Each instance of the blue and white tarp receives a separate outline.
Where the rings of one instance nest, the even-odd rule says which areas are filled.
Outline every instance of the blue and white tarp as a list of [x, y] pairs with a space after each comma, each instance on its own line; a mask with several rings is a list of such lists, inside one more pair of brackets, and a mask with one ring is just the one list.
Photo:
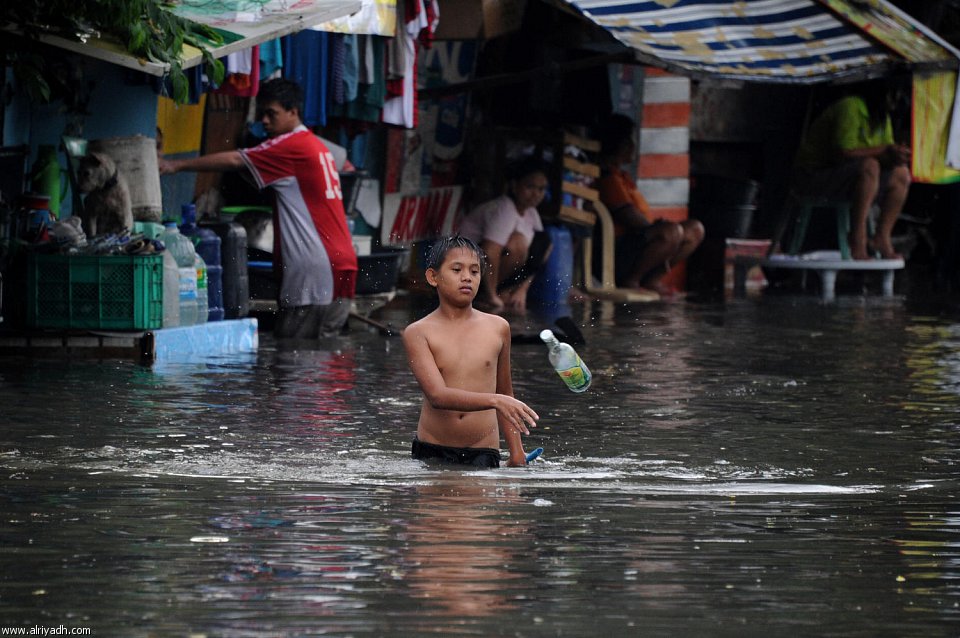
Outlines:
[[949, 45], [898, 9], [881, 0], [743, 0], [732, 2], [713, 0], [567, 0], [569, 4], [635, 52], [640, 61], [686, 75], [770, 82], [812, 83], [847, 76], [883, 75], [895, 66], [957, 68], [957, 59]]

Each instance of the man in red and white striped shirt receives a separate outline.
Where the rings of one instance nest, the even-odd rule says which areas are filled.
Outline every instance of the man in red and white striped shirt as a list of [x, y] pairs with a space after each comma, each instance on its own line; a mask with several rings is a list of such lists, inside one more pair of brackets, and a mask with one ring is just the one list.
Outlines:
[[257, 99], [257, 112], [269, 139], [254, 148], [216, 153], [182, 160], [160, 160], [160, 174], [182, 171], [245, 171], [260, 189], [270, 188], [274, 195], [274, 269], [281, 273], [278, 317], [274, 332], [277, 337], [311, 338], [340, 331], [347, 319], [354, 296], [358, 265], [345, 215], [339, 178], [333, 156], [324, 143], [303, 125], [300, 117], [303, 101], [302, 89], [296, 83], [285, 79], [274, 79], [261, 84]]

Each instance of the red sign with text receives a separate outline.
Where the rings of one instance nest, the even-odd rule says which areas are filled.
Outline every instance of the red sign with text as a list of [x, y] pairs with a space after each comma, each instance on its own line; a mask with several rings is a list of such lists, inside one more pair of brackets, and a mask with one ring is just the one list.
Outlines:
[[381, 243], [385, 245], [400, 246], [407, 246], [414, 242], [452, 233], [460, 205], [462, 194], [462, 185], [428, 190], [426, 194], [405, 196], [398, 193], [389, 193], [384, 196], [381, 230]]

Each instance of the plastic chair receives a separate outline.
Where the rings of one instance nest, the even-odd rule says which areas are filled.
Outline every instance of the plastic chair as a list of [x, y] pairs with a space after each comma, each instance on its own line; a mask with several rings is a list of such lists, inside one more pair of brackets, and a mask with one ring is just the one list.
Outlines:
[[790, 256], [798, 254], [803, 245], [810, 219], [814, 210], [830, 210], [834, 216], [835, 220], [837, 237], [837, 244], [842, 260], [848, 260], [852, 259], [848, 238], [851, 226], [850, 212], [851, 206], [850, 201], [819, 197], [798, 197], [795, 209], [796, 213], [793, 222], [793, 230], [787, 252]]

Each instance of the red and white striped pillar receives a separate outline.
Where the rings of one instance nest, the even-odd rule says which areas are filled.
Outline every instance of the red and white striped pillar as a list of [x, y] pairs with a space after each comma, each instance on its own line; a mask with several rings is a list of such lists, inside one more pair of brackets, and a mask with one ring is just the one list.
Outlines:
[[[645, 74], [639, 136], [637, 171], [637, 186], [650, 205], [652, 221], [660, 218], [677, 222], [687, 220], [690, 182], [689, 131], [691, 108], [690, 95], [691, 91], [689, 78], [671, 74], [656, 68], [647, 67]], [[679, 264], [672, 269], [663, 281], [681, 289], [685, 288], [686, 264]]]

